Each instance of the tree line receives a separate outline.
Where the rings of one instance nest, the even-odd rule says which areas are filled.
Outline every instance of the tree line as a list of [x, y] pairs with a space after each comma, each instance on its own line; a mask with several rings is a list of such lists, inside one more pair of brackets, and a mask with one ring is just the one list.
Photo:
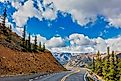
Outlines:
[[93, 72], [95, 72], [97, 75], [102, 76], [105, 81], [121, 81], [121, 59], [117, 57], [117, 56], [113, 50], [111, 54], [110, 52], [110, 48], [108, 46], [107, 49], [107, 53], [106, 57], [102, 58], [100, 53], [99, 50], [97, 54], [95, 59], [93, 56], [92, 68], [91, 68]]
[[[42, 45], [42, 43], [40, 41], [38, 46], [37, 36], [35, 36], [34, 43], [31, 43], [31, 37], [30, 32], [27, 40], [26, 37], [26, 26], [22, 27], [24, 28], [22, 37], [18, 45], [19, 45], [25, 49], [22, 51], [36, 52], [40, 51], [44, 52], [45, 50], [45, 44]], [[10, 25], [11, 26], [7, 28], [6, 25], [6, 21], [5, 23], [7, 15], [7, 10], [8, 9], [4, 8], [3, 15], [1, 16], [2, 22], [0, 23], [1, 29], [4, 33], [5, 35], [6, 33], [7, 39], [5, 39], [9, 42], [11, 42], [12, 39], [12, 41], [15, 40], [17, 39], [13, 38], [12, 31], [12, 26]], [[6, 31], [9, 30], [9, 33]]]
[[27, 40], [26, 37], [26, 26], [24, 26], [23, 36], [22, 41], [22, 42], [21, 46], [25, 48], [27, 51], [32, 52], [32, 51], [36, 52], [40, 51], [44, 52], [45, 50], [45, 44], [42, 45], [42, 43], [40, 41], [38, 46], [37, 36], [35, 34], [34, 43], [31, 43], [31, 37], [30, 32]]

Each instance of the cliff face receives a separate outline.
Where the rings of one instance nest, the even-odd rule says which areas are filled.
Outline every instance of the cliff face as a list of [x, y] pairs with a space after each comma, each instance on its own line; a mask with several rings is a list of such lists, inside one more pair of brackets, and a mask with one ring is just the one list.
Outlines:
[[56, 72], [63, 71], [64, 69], [56, 60], [49, 51], [42, 52], [38, 53], [31, 53], [23, 52], [15, 51], [1, 45], [0, 46], [0, 75], [8, 75], [23, 74], [35, 73], [48, 72]]

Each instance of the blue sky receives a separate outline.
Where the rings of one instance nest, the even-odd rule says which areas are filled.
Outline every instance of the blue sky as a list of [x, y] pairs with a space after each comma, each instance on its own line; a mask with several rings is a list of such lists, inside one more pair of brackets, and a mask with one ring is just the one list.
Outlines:
[[[27, 26], [27, 32], [33, 34], [33, 33], [36, 34], [40, 34], [48, 39], [52, 38], [54, 36], [59, 35], [64, 38], [65, 37], [67, 37], [72, 34], [75, 33], [83, 34], [90, 37], [90, 38], [94, 38], [101, 37], [105, 39], [119, 36], [121, 33], [121, 28], [117, 28], [112, 26], [107, 25], [110, 23], [107, 21], [105, 21], [105, 17], [103, 16], [98, 16], [97, 14], [97, 18], [96, 21], [92, 23], [92, 22], [89, 23], [83, 26], [79, 25], [76, 21], [74, 22], [71, 16], [71, 14], [66, 13], [65, 12], [66, 16], [63, 16], [63, 12], [59, 11], [57, 13], [57, 18], [54, 20], [47, 20], [43, 18], [43, 20], [41, 21], [37, 18], [34, 17], [30, 18], [29, 19], [25, 25]], [[8, 17], [10, 22], [13, 23], [12, 20], [13, 20], [12, 15], [15, 11], [17, 11], [14, 7], [10, 6], [12, 5], [10, 4], [7, 10], [9, 11], [7, 11], [8, 13]], [[1, 11], [0, 9], [0, 14], [2, 14], [3, 8], [2, 4], [4, 3], [0, 3]], [[36, 4], [35, 5], [36, 7]]]
[[[41, 34], [41, 35], [46, 37], [48, 38], [52, 38], [53, 36], [60, 35], [61, 37], [65, 37], [70, 35], [74, 33], [78, 33], [83, 34], [90, 37], [90, 38], [94, 38], [101, 37], [105, 39], [112, 38], [112, 37], [116, 37], [121, 34], [121, 28], [112, 27], [108, 25], [108, 22], [104, 21], [104, 18], [101, 19], [100, 15], [99, 18], [98, 16], [96, 22], [94, 23], [90, 23], [85, 26], [81, 26], [75, 22], [73, 22], [71, 16], [69, 15], [68, 14], [65, 18], [59, 11], [58, 16], [59, 17], [55, 20], [51, 21], [46, 20], [40, 21], [36, 18], [32, 18], [27, 22], [28, 32], [37, 34]], [[48, 23], [52, 25], [48, 26]], [[101, 34], [102, 32], [102, 36]]]
[[[74, 0], [76, 1], [70, 0], [69, 2], [61, 0], [58, 0], [58, 2], [55, 0], [44, 0], [46, 1], [40, 0], [17, 0], [11, 1], [13, 0], [8, 0], [10, 2], [5, 2], [6, 0], [0, 0], [0, 16], [1, 14], [2, 16], [5, 5], [7, 5], [7, 17], [8, 21], [7, 22], [11, 24], [17, 31], [22, 32], [16, 28], [16, 26], [20, 26], [21, 27], [26, 26], [27, 28], [27, 33], [38, 35], [39, 35], [41, 39], [46, 40], [46, 43], [53, 41], [56, 41], [62, 43], [53, 48], [58, 47], [56, 48], [65, 46], [64, 44], [65, 42], [66, 46], [74, 46], [70, 44], [72, 42], [78, 45], [75, 46], [81, 45], [76, 42], [70, 40], [73, 39], [73, 40], [77, 38], [73, 37], [71, 38], [71, 35], [73, 35], [77, 37], [79, 36], [80, 41], [81, 41], [83, 37], [84, 41], [84, 42], [88, 40], [95, 41], [93, 40], [94, 38], [96, 42], [98, 39], [102, 41], [103, 39], [106, 43], [107, 46], [107, 40], [117, 38], [121, 36], [121, 11], [120, 3], [121, 1], [112, 1], [108, 2], [108, 0], [105, 1], [105, 0], [100, 1], [100, 4], [102, 4], [102, 6], [99, 5], [99, 1], [98, 3], [97, 0], [87, 1], [89, 0], [85, 0], [79, 1], [81, 0]], [[85, 46], [81, 46], [86, 49], [90, 47], [96, 47], [94, 46], [89, 45]], [[50, 47], [53, 47], [51, 44]]]

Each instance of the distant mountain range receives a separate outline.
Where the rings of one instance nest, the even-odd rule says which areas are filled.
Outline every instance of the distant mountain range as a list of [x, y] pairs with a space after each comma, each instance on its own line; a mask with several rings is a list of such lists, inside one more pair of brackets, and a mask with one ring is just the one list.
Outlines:
[[62, 64], [65, 64], [66, 63], [71, 59], [72, 55], [71, 53], [60, 53], [54, 52], [52, 53], [55, 58]]
[[68, 64], [70, 66], [80, 66], [84, 64], [90, 64], [92, 62], [92, 58], [87, 55], [88, 54], [76, 53], [60, 53], [54, 52], [53, 55], [60, 63], [64, 65]]

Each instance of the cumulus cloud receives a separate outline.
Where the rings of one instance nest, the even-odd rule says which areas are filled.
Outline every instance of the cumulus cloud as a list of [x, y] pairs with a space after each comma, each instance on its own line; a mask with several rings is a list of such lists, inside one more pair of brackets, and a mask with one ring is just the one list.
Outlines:
[[[47, 42], [47, 41], [46, 37], [44, 37], [39, 34], [36, 35], [37, 37], [38, 46], [41, 41], [41, 44], [43, 44]], [[34, 33], [32, 36], [31, 34], [31, 43], [34, 43], [35, 37]], [[28, 34], [27, 35], [28, 37]]]
[[[43, 8], [41, 7], [43, 7], [39, 0], [35, 0], [38, 2], [36, 3], [34, 2], [36, 1], [31, 0], [27, 0], [29, 1], [24, 2], [24, 5], [20, 5], [22, 4], [18, 1], [13, 1], [11, 2], [13, 6], [14, 7], [18, 10], [13, 14], [13, 18], [17, 26], [21, 26], [25, 25], [29, 18], [35, 17], [39, 19], [41, 22], [43, 17], [44, 18], [48, 20], [52, 20], [56, 19], [57, 15], [57, 13], [54, 8], [53, 4], [51, 4], [48, 6], [46, 6], [47, 4], [44, 5], [45, 10], [43, 10]], [[36, 8], [35, 6], [36, 5]]]
[[97, 51], [98, 50], [102, 52], [106, 52], [107, 48], [106, 50], [107, 46], [107, 44], [105, 40], [99, 37], [93, 40], [96, 42], [96, 46], [95, 44], [94, 47]]
[[120, 6], [121, 0], [99, 0], [101, 1], [97, 0], [72, 0], [67, 1], [61, 0], [44, 0], [44, 3], [47, 4], [53, 2], [57, 10], [59, 10], [72, 14], [72, 16], [73, 20], [77, 20], [78, 24], [83, 25], [87, 24], [89, 22], [94, 22], [96, 20], [96, 16], [98, 15], [102, 15], [105, 16], [110, 25], [115, 25], [113, 26], [119, 27], [117, 26], [121, 27], [121, 4]]
[[88, 37], [83, 35], [84, 34], [73, 34], [69, 36], [69, 39], [72, 46], [76, 45], [80, 46], [83, 45], [87, 46], [85, 45], [90, 45], [92, 43]]
[[34, 17], [38, 18], [38, 19], [42, 20], [42, 17], [39, 11], [35, 8], [34, 9], [33, 0], [29, 0], [27, 1], [26, 1], [24, 5], [19, 8], [13, 15], [14, 21], [15, 21], [17, 26], [21, 26], [25, 25], [28, 19]]
[[103, 53], [105, 53], [107, 49], [108, 45], [111, 49], [111, 51], [121, 51], [121, 41], [120, 43], [121, 39], [121, 36], [117, 37], [118, 38], [104, 39], [100, 37], [96, 38], [94, 38], [92, 39], [87, 36], [83, 35], [84, 34], [79, 34], [75, 33], [75, 34], [70, 35], [68, 39], [64, 39], [64, 40], [68, 40], [70, 43], [70, 45], [66, 46], [62, 46], [58, 44], [59, 46], [59, 47], [54, 44], [56, 43], [53, 43], [58, 40], [53, 39], [54, 42], [49, 42], [54, 46], [49, 48], [51, 48], [50, 50], [53, 52], [62, 52], [77, 53], [92, 53], [90, 52], [94, 53], [98, 51], [98, 50]]
[[[100, 52], [105, 53], [107, 49], [108, 45], [111, 49], [111, 51], [121, 51], [121, 36], [120, 36], [116, 38], [104, 39], [100, 37], [91, 39], [90, 37], [89, 39], [89, 37], [82, 34], [79, 34], [75, 33], [71, 35], [70, 34], [69, 38], [67, 38], [63, 39], [63, 38], [59, 36], [53, 37], [50, 39], [46, 39], [46, 37], [44, 37], [39, 34], [36, 35], [37, 36], [38, 45], [40, 41], [43, 45], [45, 43], [46, 48], [53, 52], [61, 52], [76, 53], [95, 53], [99, 50]], [[31, 36], [31, 42], [34, 43], [35, 37], [35, 35], [32, 35]], [[67, 45], [65, 41], [69, 41], [70, 43], [70, 45]]]
[[13, 4], [11, 5], [17, 9], [18, 9], [22, 6], [21, 5], [18, 1], [12, 1], [11, 3]]
[[42, 12], [42, 15], [45, 19], [52, 20], [56, 19], [57, 15], [56, 16], [56, 12], [55, 12], [51, 9], [46, 9], [46, 10]]
[[46, 42], [46, 46], [49, 48], [62, 47], [66, 46], [65, 45], [65, 44], [64, 40], [60, 37], [54, 37], [52, 38]]
[[[17, 10], [18, 11], [14, 13], [13, 17], [17, 25], [21, 26], [25, 24], [28, 19], [28, 18], [35, 17], [41, 20], [43, 19], [41, 18], [50, 19], [48, 20], [53, 20], [57, 18], [57, 14], [58, 10], [62, 12], [71, 14], [74, 22], [77, 21], [77, 23], [81, 25], [85, 25], [90, 22], [95, 22], [96, 19], [98, 15], [100, 15], [104, 16], [109, 23], [109, 25], [112, 25], [116, 27], [121, 27], [121, 4], [120, 6], [121, 0], [99, 0], [90, 0], [92, 1], [86, 0], [71, 0], [67, 1], [61, 0], [43, 0], [43, 5], [41, 4], [39, 0], [36, 0], [37, 2], [38, 9], [37, 10], [33, 4], [35, 4], [35, 1], [31, 0], [26, 0], [28, 1], [24, 2], [24, 0], [19, 1], [20, 0], [9, 0], [12, 4]], [[7, 0], [0, 0], [0, 2], [9, 1]], [[23, 1], [24, 3], [24, 5], [20, 2]], [[44, 11], [42, 7], [44, 7], [45, 10]], [[101, 3], [101, 7], [100, 5]]]
[[110, 46], [112, 51], [121, 51], [121, 36], [118, 36], [120, 37], [109, 39], [106, 40], [106, 41], [108, 45], [109, 46]]

